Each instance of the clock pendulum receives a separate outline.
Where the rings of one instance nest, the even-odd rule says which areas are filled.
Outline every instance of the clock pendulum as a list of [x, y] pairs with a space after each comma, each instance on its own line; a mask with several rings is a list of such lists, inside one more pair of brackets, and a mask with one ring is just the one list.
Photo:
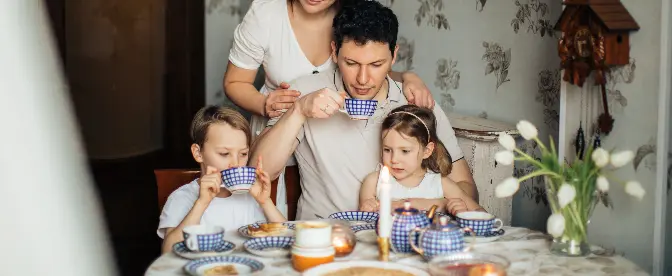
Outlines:
[[584, 131], [582, 127], [583, 117], [584, 116], [583, 111], [583, 101], [584, 95], [583, 91], [581, 91], [581, 95], [580, 118], [580, 124], [575, 140], [575, 151], [576, 155], [579, 159], [583, 159], [583, 157], [585, 149], [585, 136]]

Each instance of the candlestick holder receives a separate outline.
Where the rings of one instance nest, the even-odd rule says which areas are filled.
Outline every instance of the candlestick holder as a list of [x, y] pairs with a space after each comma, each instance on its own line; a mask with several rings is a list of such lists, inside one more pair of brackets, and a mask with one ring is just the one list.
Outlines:
[[390, 245], [390, 238], [388, 237], [379, 237], [377, 238], [379, 253], [379, 260], [385, 262], [389, 261]]

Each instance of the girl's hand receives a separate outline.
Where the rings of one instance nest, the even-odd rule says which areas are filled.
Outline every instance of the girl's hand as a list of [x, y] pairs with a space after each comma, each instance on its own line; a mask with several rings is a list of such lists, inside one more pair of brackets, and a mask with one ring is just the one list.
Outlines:
[[199, 190], [199, 197], [198, 199], [208, 203], [209, 204], [216, 195], [220, 192], [220, 188], [222, 184], [222, 178], [220, 172], [216, 168], [208, 166], [207, 168], [206, 175], [200, 178], [198, 182], [200, 187]]
[[282, 82], [279, 87], [275, 90], [270, 92], [265, 98], [264, 109], [264, 113], [266, 117], [271, 118], [277, 117], [281, 116], [283, 112], [291, 107], [301, 94], [301, 93], [295, 90], [289, 90], [290, 87], [288, 83]]
[[368, 199], [361, 204], [360, 205], [359, 211], [372, 212], [378, 212], [380, 206], [378, 200], [374, 199], [376, 198], [371, 198], [369, 199]]
[[403, 93], [409, 103], [422, 107], [433, 109], [435, 104], [433, 97], [430, 91], [422, 80], [415, 74], [411, 72], [406, 72], [402, 74], [403, 82]]
[[263, 205], [266, 201], [270, 199], [271, 191], [271, 181], [269, 176], [267, 172], [263, 171], [262, 164], [262, 160], [261, 156], [259, 156], [256, 168], [256, 179], [250, 189], [250, 193], [258, 203], [259, 205]]
[[460, 198], [448, 198], [447, 201], [446, 205], [446, 209], [448, 212], [454, 216], [462, 212], [468, 211], [466, 203]]

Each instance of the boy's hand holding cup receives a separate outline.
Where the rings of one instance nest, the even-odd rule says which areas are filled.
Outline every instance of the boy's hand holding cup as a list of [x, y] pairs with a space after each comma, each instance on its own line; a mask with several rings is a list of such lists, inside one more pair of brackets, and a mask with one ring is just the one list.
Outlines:
[[206, 174], [198, 180], [200, 188], [199, 191], [199, 200], [202, 200], [208, 203], [210, 203], [215, 196], [220, 192], [220, 187], [222, 184], [222, 179], [219, 170], [213, 167], [208, 166], [207, 169]]
[[271, 181], [268, 173], [263, 170], [262, 165], [262, 160], [261, 156], [259, 156], [256, 169], [256, 178], [253, 184], [250, 189], [250, 193], [255, 199], [259, 205], [263, 205], [266, 201], [270, 199], [271, 193]]

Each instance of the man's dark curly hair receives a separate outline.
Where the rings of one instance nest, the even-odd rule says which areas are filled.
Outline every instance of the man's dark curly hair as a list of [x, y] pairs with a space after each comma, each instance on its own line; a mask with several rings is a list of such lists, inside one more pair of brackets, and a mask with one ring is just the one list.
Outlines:
[[399, 24], [396, 15], [388, 8], [374, 0], [359, 0], [357, 1], [345, 1], [342, 7], [333, 20], [333, 38], [336, 44], [337, 55], [342, 45], [345, 40], [352, 40], [358, 45], [363, 45], [370, 41], [383, 43], [387, 43], [392, 54], [394, 54], [397, 38]]

